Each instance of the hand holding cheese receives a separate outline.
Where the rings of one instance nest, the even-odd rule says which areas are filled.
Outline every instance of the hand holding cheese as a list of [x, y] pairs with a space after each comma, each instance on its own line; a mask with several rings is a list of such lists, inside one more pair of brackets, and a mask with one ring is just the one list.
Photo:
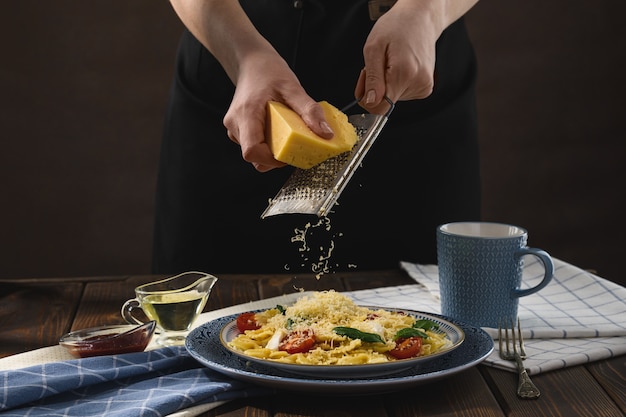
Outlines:
[[358, 138], [356, 130], [344, 113], [325, 101], [319, 102], [324, 111], [326, 119], [334, 132], [333, 139], [325, 139], [312, 132], [298, 114], [282, 103], [270, 101], [267, 107], [266, 136], [272, 153], [277, 160], [302, 169], [308, 169], [330, 158], [352, 149]]

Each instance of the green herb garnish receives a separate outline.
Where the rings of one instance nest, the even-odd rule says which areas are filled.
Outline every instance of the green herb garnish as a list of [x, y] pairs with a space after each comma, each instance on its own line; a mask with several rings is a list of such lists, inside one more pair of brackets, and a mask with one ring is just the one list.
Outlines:
[[413, 328], [427, 330], [435, 329], [439, 329], [439, 325], [436, 323], [430, 320], [423, 319], [421, 320], [417, 320], [412, 326]]
[[416, 328], [403, 328], [396, 333], [394, 337], [394, 340], [400, 339], [404, 339], [412, 337], [417, 337], [428, 338], [427, 334], [421, 330]]
[[360, 339], [364, 342], [373, 343], [385, 343], [381, 336], [375, 333], [370, 333], [361, 331], [357, 329], [349, 327], [336, 327], [332, 330], [339, 335], [345, 336], [354, 339]]

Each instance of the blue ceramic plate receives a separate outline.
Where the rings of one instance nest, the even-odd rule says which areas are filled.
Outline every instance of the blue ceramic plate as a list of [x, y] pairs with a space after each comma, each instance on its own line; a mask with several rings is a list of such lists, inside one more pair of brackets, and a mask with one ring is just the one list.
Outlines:
[[481, 329], [439, 315], [403, 310], [412, 315], [436, 318], [438, 322], [444, 321], [461, 330], [464, 340], [454, 349], [428, 360], [400, 370], [394, 370], [375, 376], [354, 375], [338, 377], [321, 372], [315, 375], [299, 375], [275, 366], [275, 362], [254, 362], [243, 356], [235, 354], [224, 346], [221, 340], [223, 333], [228, 331], [228, 327], [236, 318], [238, 314], [222, 317], [201, 325], [190, 332], [186, 339], [186, 347], [191, 356], [207, 367], [235, 379], [280, 389], [331, 394], [362, 394], [395, 391], [413, 385], [429, 382], [452, 375], [476, 365], [484, 360], [494, 350], [493, 339]]

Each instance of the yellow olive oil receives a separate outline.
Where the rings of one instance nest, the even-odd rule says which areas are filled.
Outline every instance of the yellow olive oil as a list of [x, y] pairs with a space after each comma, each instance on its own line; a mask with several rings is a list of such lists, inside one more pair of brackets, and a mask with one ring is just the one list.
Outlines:
[[156, 321], [161, 328], [166, 331], [185, 331], [189, 330], [190, 326], [202, 311], [206, 302], [206, 295], [195, 290], [181, 293], [161, 294], [156, 294], [145, 296], [142, 300], [142, 307], [147, 316], [151, 319]]

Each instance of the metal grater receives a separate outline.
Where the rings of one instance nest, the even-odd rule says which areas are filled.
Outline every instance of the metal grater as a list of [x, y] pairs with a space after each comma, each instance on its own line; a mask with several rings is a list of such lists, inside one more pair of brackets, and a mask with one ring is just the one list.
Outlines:
[[329, 159], [309, 169], [296, 169], [269, 204], [261, 216], [261, 218], [282, 214], [315, 214], [319, 217], [326, 216], [337, 200], [350, 179], [358, 167], [385, 125], [394, 107], [394, 103], [389, 99], [385, 97], [391, 107], [384, 115], [364, 114], [353, 115], [348, 117], [349, 122], [355, 126], [358, 136], [358, 140], [352, 150]]

